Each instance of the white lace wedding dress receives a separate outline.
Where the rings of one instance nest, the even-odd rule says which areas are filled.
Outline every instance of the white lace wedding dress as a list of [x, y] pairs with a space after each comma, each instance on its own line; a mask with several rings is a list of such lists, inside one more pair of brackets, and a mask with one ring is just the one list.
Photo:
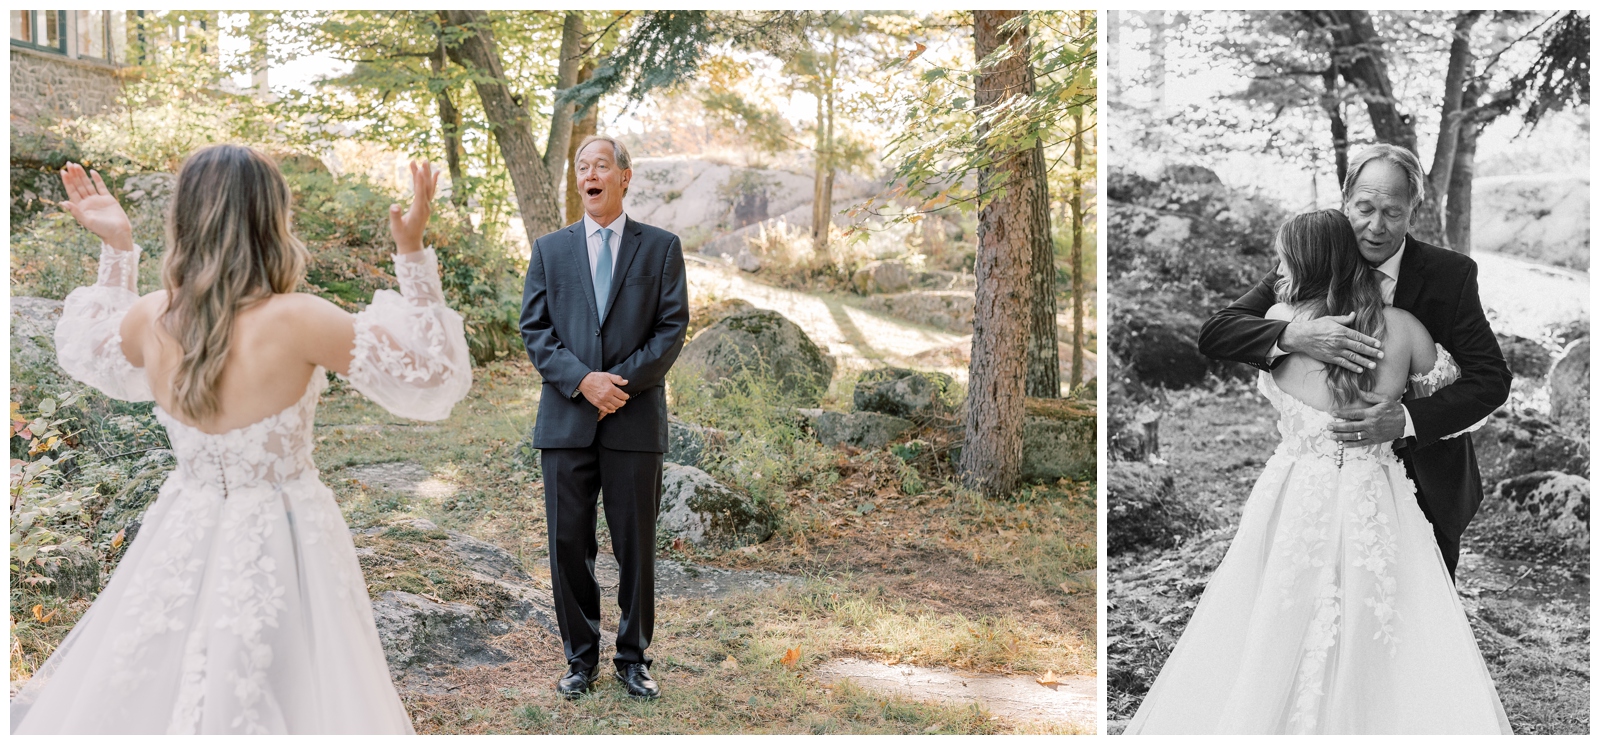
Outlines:
[[[1389, 445], [1344, 448], [1325, 431], [1333, 416], [1284, 393], [1269, 374], [1262, 373], [1257, 385], [1278, 411], [1281, 440], [1243, 508], [1238, 530], [1189, 623], [1124, 734], [1281, 733], [1360, 734], [1511, 734], [1508, 722], [1434, 538], [1403, 465]], [[1438, 365], [1454, 364], [1443, 354]]]
[[[321, 483], [312, 459], [314, 411], [327, 377], [319, 367], [298, 402], [264, 420], [220, 434], [205, 434], [156, 409], [174, 448], [177, 465], [144, 518], [143, 526], [103, 591], [65, 640], [11, 702], [12, 733], [412, 733], [411, 722], [391, 682], [351, 537], [330, 490]], [[394, 259], [401, 292], [379, 291], [357, 318], [350, 384], [389, 411], [411, 418], [441, 420], [470, 387], [471, 374], [461, 317], [443, 303], [435, 254], [429, 250]], [[61, 365], [73, 377], [122, 400], [153, 400], [143, 369], [133, 368], [120, 351], [120, 322], [133, 302], [138, 253], [107, 249], [103, 253], [98, 284], [77, 289], [67, 298], [55, 337]]]

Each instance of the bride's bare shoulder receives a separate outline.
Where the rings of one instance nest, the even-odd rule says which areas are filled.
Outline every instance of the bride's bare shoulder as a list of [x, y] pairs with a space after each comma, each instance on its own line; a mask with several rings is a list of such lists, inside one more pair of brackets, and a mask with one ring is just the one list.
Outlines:
[[1432, 339], [1428, 331], [1414, 315], [1400, 308], [1389, 306], [1384, 309], [1385, 342], [1403, 343], [1410, 347], [1419, 345], [1431, 347]]

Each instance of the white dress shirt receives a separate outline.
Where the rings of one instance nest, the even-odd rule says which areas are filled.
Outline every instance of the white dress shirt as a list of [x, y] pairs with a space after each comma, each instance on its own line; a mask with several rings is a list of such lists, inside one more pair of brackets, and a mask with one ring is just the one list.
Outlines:
[[610, 244], [613, 260], [613, 272], [615, 269], [621, 234], [626, 222], [626, 215], [624, 211], [610, 225], [602, 226], [589, 215], [585, 213], [583, 221], [588, 253], [588, 259], [592, 279], [596, 271], [601, 244], [598, 232], [603, 226], [612, 229]]

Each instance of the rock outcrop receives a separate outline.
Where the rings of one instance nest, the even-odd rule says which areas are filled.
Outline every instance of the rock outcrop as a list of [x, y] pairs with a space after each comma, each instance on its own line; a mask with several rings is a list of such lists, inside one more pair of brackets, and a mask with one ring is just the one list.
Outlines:
[[708, 382], [716, 383], [746, 372], [775, 382], [779, 390], [800, 406], [816, 406], [826, 391], [834, 373], [834, 360], [822, 352], [800, 327], [777, 312], [768, 310], [749, 310], [724, 317], [696, 335], [685, 348], [678, 362], [680, 367], [698, 371]]

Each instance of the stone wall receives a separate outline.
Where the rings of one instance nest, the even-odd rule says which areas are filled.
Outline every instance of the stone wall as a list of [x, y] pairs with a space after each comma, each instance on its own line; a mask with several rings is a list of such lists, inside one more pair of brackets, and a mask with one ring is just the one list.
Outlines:
[[40, 120], [58, 120], [102, 112], [115, 104], [122, 85], [117, 68], [107, 63], [73, 59], [60, 55], [12, 46], [10, 50], [10, 113], [12, 126], [24, 133], [36, 130]]

